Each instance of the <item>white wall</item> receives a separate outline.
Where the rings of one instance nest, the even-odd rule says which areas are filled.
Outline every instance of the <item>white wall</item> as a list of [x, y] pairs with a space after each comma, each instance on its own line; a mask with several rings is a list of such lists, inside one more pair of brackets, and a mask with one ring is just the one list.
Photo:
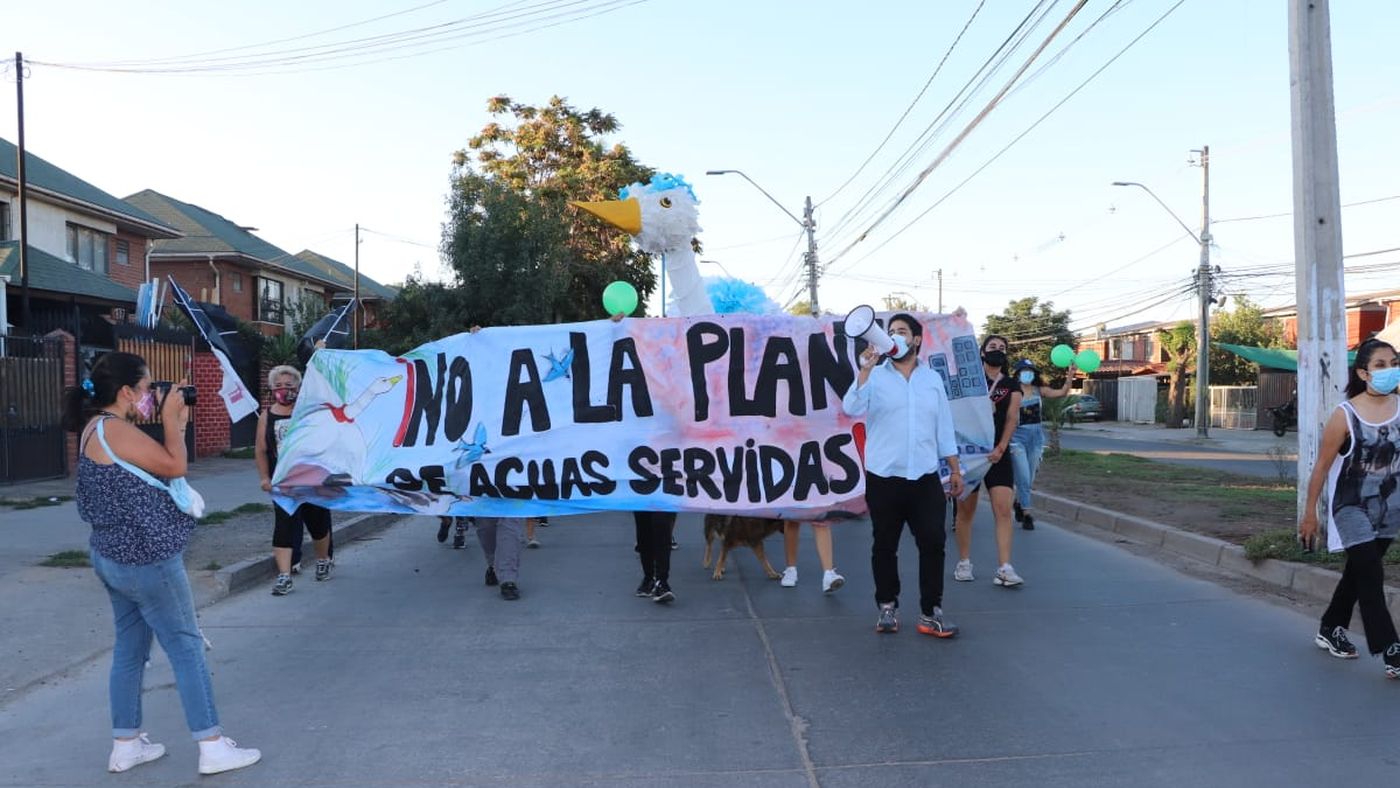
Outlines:
[[[67, 248], [67, 226], [69, 222], [112, 234], [117, 231], [114, 224], [81, 214], [56, 204], [44, 201], [42, 197], [31, 192], [28, 199], [27, 222], [28, 241], [30, 246], [71, 262]], [[7, 191], [2, 194], [11, 207], [12, 234], [16, 240], [19, 236], [19, 206], [14, 194]]]

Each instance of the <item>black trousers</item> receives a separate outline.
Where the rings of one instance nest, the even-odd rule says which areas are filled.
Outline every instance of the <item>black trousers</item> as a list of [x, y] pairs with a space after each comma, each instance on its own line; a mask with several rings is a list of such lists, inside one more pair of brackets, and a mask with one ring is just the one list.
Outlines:
[[668, 581], [671, 555], [671, 539], [677, 516], [675, 512], [649, 512], [635, 511], [634, 515], [636, 548], [645, 577], [658, 581]]
[[1336, 588], [1330, 605], [1321, 619], [1322, 626], [1329, 631], [1336, 626], [1349, 627], [1354, 607], [1359, 605], [1368, 647], [1371, 654], [1380, 654], [1397, 641], [1397, 632], [1386, 604], [1384, 581], [1383, 557], [1393, 540], [1378, 539], [1346, 549], [1347, 559], [1342, 576]]
[[876, 604], [898, 603], [900, 588], [897, 550], [906, 523], [913, 535], [919, 554], [920, 608], [925, 615], [931, 615], [935, 606], [941, 606], [944, 584], [946, 497], [937, 473], [929, 474], [915, 480], [866, 474], [866, 499], [873, 525], [872, 567], [875, 583]]

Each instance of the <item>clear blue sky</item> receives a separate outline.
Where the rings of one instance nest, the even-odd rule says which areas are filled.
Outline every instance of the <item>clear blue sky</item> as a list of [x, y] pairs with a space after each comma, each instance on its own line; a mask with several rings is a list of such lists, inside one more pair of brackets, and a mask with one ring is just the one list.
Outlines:
[[[292, 252], [308, 247], [349, 262], [354, 222], [422, 246], [368, 234], [361, 248], [364, 271], [385, 282], [399, 281], [417, 263], [430, 277], [439, 275], [437, 254], [452, 152], [488, 120], [484, 102], [495, 93], [538, 104], [553, 94], [616, 114], [623, 126], [618, 136], [644, 163], [689, 177], [700, 197], [705, 255], [787, 301], [795, 292], [797, 226], [741, 178], [704, 176], [705, 169], [740, 168], [798, 214], [805, 194], [824, 200], [868, 157], [930, 76], [977, 0], [895, 1], [876, 4], [650, 0], [608, 13], [511, 38], [360, 67], [258, 76], [117, 74], [34, 66], [26, 86], [29, 149], [120, 196], [148, 187], [219, 212]], [[1176, 0], [1130, 0], [991, 114], [887, 222], [833, 264], [822, 282], [822, 306], [837, 312], [900, 290], [936, 306], [933, 270], [944, 269], [944, 306], [965, 305], [976, 322], [1014, 298], [1037, 294], [1073, 311], [1077, 324], [1185, 317], [1193, 312], [1188, 294], [1149, 307], [1186, 283], [1198, 253], [1176, 222], [1141, 191], [1110, 187], [1111, 180], [1144, 181], [1193, 228], [1200, 224], [1200, 169], [1185, 164], [1191, 148], [1212, 148], [1212, 213], [1216, 219], [1286, 212], [1292, 207], [1286, 3], [1275, 0], [1189, 0], [1098, 78], [982, 173], [892, 242], [875, 248], [979, 167], [1170, 7]], [[499, 0], [357, 2], [119, 3], [84, 1], [10, 4], [0, 28], [0, 53], [21, 50], [32, 60], [68, 63], [175, 56], [301, 35], [427, 4], [424, 9], [287, 46], [314, 44], [429, 25], [512, 4]], [[1400, 161], [1393, 148], [1400, 110], [1393, 32], [1400, 29], [1400, 3], [1348, 0], [1331, 7], [1343, 202], [1400, 195]], [[989, 0], [927, 93], [867, 171], [818, 210], [820, 255], [831, 261], [866, 224], [835, 230], [862, 194], [901, 154], [1034, 4], [1033, 0]], [[1217, 225], [1215, 262], [1228, 272], [1293, 259], [1292, 222], [1286, 218]], [[1343, 223], [1347, 253], [1399, 247], [1398, 200], [1346, 209]], [[1274, 305], [1294, 301], [1290, 279], [1237, 277], [1226, 289]], [[901, 188], [945, 146], [991, 95], [988, 89], [896, 180]], [[1056, 51], [1114, 3], [1092, 0], [1048, 51]], [[1349, 278], [1351, 292], [1388, 288], [1394, 272]], [[14, 108], [0, 96], [0, 136], [15, 139]], [[1074, 3], [1060, 0], [1033, 38], [1039, 40]], [[993, 81], [999, 86], [1031, 50], [1026, 46]], [[1356, 262], [1399, 261], [1393, 252]], [[1128, 265], [1179, 237], [1180, 243]]]

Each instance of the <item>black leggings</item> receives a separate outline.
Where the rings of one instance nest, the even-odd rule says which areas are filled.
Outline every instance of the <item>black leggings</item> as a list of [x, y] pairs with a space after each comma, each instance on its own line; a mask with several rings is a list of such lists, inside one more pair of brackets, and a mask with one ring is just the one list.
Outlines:
[[329, 509], [311, 504], [302, 504], [294, 514], [288, 514], [280, 507], [275, 507], [275, 520], [273, 540], [273, 547], [293, 549], [301, 547], [303, 525], [313, 540], [319, 540], [328, 536], [331, 529], [331, 515]]
[[1337, 626], [1349, 628], [1354, 607], [1359, 605], [1369, 651], [1373, 655], [1382, 653], [1397, 641], [1397, 632], [1386, 604], [1383, 557], [1391, 543], [1392, 539], [1377, 539], [1345, 549], [1347, 557], [1344, 571], [1335, 591], [1330, 605], [1321, 620], [1324, 629], [1329, 631]]
[[677, 516], [675, 512], [649, 512], [635, 511], [634, 516], [636, 543], [635, 549], [638, 554], [645, 577], [658, 581], [668, 581], [671, 555], [671, 539]]

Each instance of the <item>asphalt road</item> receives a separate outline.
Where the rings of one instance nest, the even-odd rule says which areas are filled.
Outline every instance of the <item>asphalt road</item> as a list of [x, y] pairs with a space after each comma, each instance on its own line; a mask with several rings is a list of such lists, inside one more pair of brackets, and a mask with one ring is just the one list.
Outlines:
[[[1272, 479], [1279, 479], [1279, 462], [1266, 453], [1224, 450], [1173, 442], [1138, 440], [1080, 430], [1066, 430], [1061, 433], [1062, 448], [1091, 452], [1111, 452], [1124, 453], [1178, 465], [1198, 467]], [[1291, 454], [1283, 461], [1290, 480], [1297, 474], [1293, 458]]]
[[328, 584], [300, 580], [293, 595], [275, 599], [260, 588], [203, 611], [220, 712], [229, 735], [266, 753], [261, 765], [202, 781], [163, 655], [147, 674], [146, 728], [171, 750], [164, 759], [111, 779], [103, 772], [109, 745], [105, 659], [0, 707], [0, 785], [251, 785], [992, 786], [1313, 786], [1333, 783], [1392, 784], [1400, 763], [1395, 727], [1400, 682], [1386, 682], [1377, 660], [1334, 661], [1312, 646], [1313, 618], [1182, 574], [1115, 547], [1050, 525], [1017, 534], [1016, 565], [1028, 583], [1014, 592], [992, 586], [991, 534], [985, 511], [976, 526], [977, 582], [949, 585], [946, 607], [964, 634], [947, 642], [916, 634], [914, 552], [907, 538], [901, 555], [906, 591], [902, 632], [876, 636], [865, 523], [836, 526], [838, 562], [850, 581], [836, 596], [822, 596], [813, 546], [803, 539], [800, 586], [788, 590], [763, 577], [747, 551], [731, 558], [731, 576], [716, 584], [702, 572], [699, 518], [682, 517], [672, 584], [680, 598], [668, 608], [631, 596], [638, 577], [627, 515], [563, 518], [540, 535], [545, 547], [525, 553], [520, 602], [506, 602], [483, 584], [480, 548], [453, 551], [434, 542], [434, 521], [413, 519], [339, 553], [339, 574]]

